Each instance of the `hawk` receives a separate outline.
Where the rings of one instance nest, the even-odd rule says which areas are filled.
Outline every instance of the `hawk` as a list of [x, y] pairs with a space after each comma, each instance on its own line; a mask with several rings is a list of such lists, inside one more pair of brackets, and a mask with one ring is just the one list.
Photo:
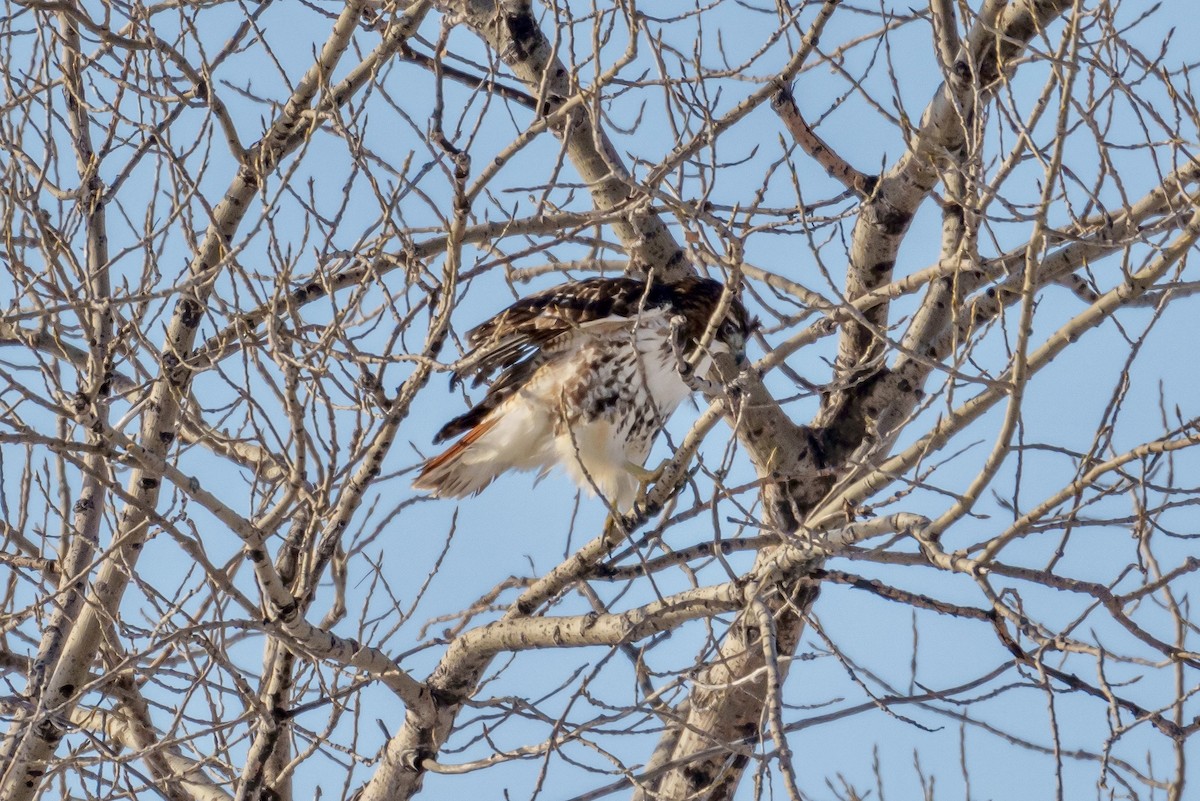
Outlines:
[[444, 452], [425, 462], [413, 486], [439, 497], [463, 497], [479, 493], [506, 470], [539, 471], [539, 478], [560, 462], [578, 485], [603, 497], [618, 511], [631, 508], [641, 483], [651, 474], [643, 467], [654, 438], [693, 387], [692, 374], [705, 375], [715, 353], [730, 353], [741, 364], [750, 325], [743, 304], [732, 296], [723, 304], [724, 284], [694, 275], [674, 283], [650, 282], [630, 277], [594, 278], [556, 286], [525, 297], [468, 333], [469, 352], [455, 367], [451, 386], [469, 376], [477, 386], [499, 371], [483, 399], [470, 410], [448, 422], [434, 437], [435, 444], [462, 436]]

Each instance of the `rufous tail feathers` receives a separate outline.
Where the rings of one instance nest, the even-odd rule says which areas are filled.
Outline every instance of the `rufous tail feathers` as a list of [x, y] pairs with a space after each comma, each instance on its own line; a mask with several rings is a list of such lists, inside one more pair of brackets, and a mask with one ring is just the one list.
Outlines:
[[493, 416], [472, 427], [462, 438], [440, 454], [427, 460], [412, 485], [415, 489], [429, 491], [434, 497], [449, 498], [459, 498], [480, 493], [508, 467], [485, 455], [473, 453], [473, 446], [496, 425], [499, 417]]

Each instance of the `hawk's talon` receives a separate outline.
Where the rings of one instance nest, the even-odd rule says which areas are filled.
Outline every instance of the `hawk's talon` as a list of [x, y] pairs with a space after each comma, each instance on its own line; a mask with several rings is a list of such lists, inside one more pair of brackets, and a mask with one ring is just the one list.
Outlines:
[[700, 392], [707, 396], [717, 396], [721, 395], [723, 391], [723, 387], [721, 383], [703, 378], [696, 375], [684, 377], [686, 384], [694, 391]]

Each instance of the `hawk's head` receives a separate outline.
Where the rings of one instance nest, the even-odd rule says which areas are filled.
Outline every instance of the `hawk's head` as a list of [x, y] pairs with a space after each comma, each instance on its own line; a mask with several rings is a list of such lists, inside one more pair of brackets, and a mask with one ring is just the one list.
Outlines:
[[677, 283], [675, 306], [683, 315], [686, 321], [682, 336], [688, 352], [707, 341], [707, 349], [710, 354], [728, 353], [733, 356], [739, 366], [744, 363], [746, 343], [752, 328], [752, 323], [741, 300], [735, 296], [725, 297], [725, 287], [722, 283], [705, 278], [689, 277]]
[[746, 344], [752, 325], [739, 299], [733, 298], [729, 309], [718, 328], [714, 338], [714, 351], [723, 345], [734, 358], [739, 367], [746, 361]]

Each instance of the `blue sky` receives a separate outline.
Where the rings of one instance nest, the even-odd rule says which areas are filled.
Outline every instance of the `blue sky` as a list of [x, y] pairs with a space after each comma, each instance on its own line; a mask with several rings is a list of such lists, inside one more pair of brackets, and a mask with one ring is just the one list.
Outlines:
[[[347, 618], [334, 629], [399, 654], [415, 649], [426, 621], [462, 610], [509, 576], [542, 574], [598, 531], [606, 511], [557, 472], [536, 485], [528, 475], [505, 476], [481, 496], [461, 503], [414, 498], [407, 471], [433, 451], [432, 432], [467, 405], [439, 373], [413, 404], [377, 485], [351, 524], [346, 543], [355, 544], [383, 526], [348, 565]], [[272, 176], [237, 235], [234, 277], [219, 279], [201, 337], [275, 293], [284, 274], [294, 283], [332, 269], [353, 253], [391, 253], [439, 234], [451, 201], [445, 159], [425, 138], [434, 100], [432, 75], [411, 64], [393, 60], [367, 90]], [[948, 549], [984, 540], [1014, 518], [997, 500], [1016, 495], [1026, 510], [1074, 476], [1077, 453], [1090, 448], [1134, 340], [1153, 323], [1128, 372], [1128, 391], [1112, 437], [1117, 451], [1162, 434], [1167, 418], [1197, 416], [1193, 301], [1183, 297], [1156, 320], [1152, 310], [1128, 310], [1094, 330], [1030, 384], [1019, 436], [1026, 449], [1009, 459], [975, 512], [948, 534]], [[839, 662], [815, 630], [807, 631], [787, 683], [785, 722], [795, 724], [887, 694], [872, 673], [900, 692], [957, 686], [1006, 662], [1008, 655], [987, 626], [920, 612], [917, 641], [911, 609], [844, 586], [827, 585], [813, 611], [824, 633], [853, 664]], [[660, 187], [682, 202], [705, 197], [720, 211], [752, 204], [766, 174], [772, 175], [744, 243], [747, 260], [836, 300], [855, 206], [810, 158], [786, 148], [783, 124], [763, 105]], [[802, 786], [812, 799], [836, 798], [824, 782], [842, 774], [861, 791], [871, 789], [874, 748], [889, 798], [917, 796], [916, 753], [925, 774], [937, 776], [937, 798], [1051, 798], [1055, 761], [929, 710], [897, 707], [912, 723], [876, 709], [796, 732], [791, 741]], [[298, 361], [310, 428], [335, 452], [378, 418], [357, 387], [355, 359], [385, 361], [384, 388], [391, 393], [414, 368], [395, 356], [418, 349], [428, 318], [419, 305], [443, 268], [435, 257], [407, 279], [396, 270], [280, 321], [297, 339], [283, 346]], [[146, 158], [125, 183], [109, 217], [114, 283], [135, 287], [149, 268], [159, 272], [156, 290], [178, 286], [206, 212], [220, 197], [234, 170], [208, 109], [195, 103], [172, 123], [166, 139], [180, 169]], [[897, 25], [880, 48], [869, 42], [848, 49], [839, 71], [821, 63], [800, 74], [794, 88], [799, 107], [846, 159], [867, 173], [892, 164], [905, 147], [893, 117], [916, 119], [939, 81], [927, 21]], [[1161, 174], [1195, 151], [1195, 121], [1171, 118], [1164, 89], [1126, 56], [1116, 57], [1141, 104], [1105, 100], [1103, 79], [1078, 82], [1065, 163], [1071, 174], [1048, 222], [1063, 228], [1086, 209], [1090, 187], [1110, 209], [1156, 186]], [[245, 145], [255, 141], [283, 97], [327, 34], [335, 4], [275, 3], [259, 17], [265, 49], [252, 39], [214, 72], [214, 87], [230, 110]], [[599, 649], [530, 652], [497, 660], [481, 698], [533, 697], [564, 685], [543, 707], [577, 722], [631, 700], [634, 681], [626, 655]], [[718, 117], [780, 67], [796, 40], [794, 33], [753, 62], [750, 81], [709, 78], [698, 86], [694, 109], [667, 115], [661, 90], [614, 83], [603, 107], [618, 151], [637, 177], [673, 147], [676, 124], [702, 129], [701, 108]], [[563, 280], [558, 273], [513, 286], [497, 262], [518, 268], [620, 253], [544, 235], [463, 248], [464, 268], [485, 270], [463, 286], [452, 324], [459, 335], [523, 293]], [[1100, 749], [1107, 725], [1103, 703], [1066, 693], [1053, 700], [1012, 669], [964, 697], [1022, 684], [970, 708], [977, 721], [1047, 745], [1051, 710], [1064, 731], [1062, 748]], [[591, 206], [569, 165], [559, 169], [557, 140], [543, 136], [509, 161], [474, 210], [476, 221]], [[195, 388], [212, 422], [232, 432], [270, 425], [287, 436], [277, 396], [282, 374], [278, 352], [264, 349], [197, 378]], [[720, 2], [685, 20], [646, 26], [689, 58], [700, 35], [699, 60], [708, 69], [755, 54], [777, 26], [772, 12]], [[445, 85], [446, 129], [471, 153], [474, 175], [526, 127], [530, 114], [452, 83]], [[937, 516], [969, 483], [992, 447], [1002, 408], [967, 429], [938, 459], [968, 448], [925, 479], [939, 491], [914, 491], [887, 509]], [[302, 715], [297, 722], [369, 757], [398, 728], [404, 711], [390, 693], [370, 687], [332, 725], [328, 705]], [[1141, 561], [1127, 524], [1080, 525], [1057, 569], [1068, 575], [1109, 583]], [[153, 592], [130, 591], [123, 611], [130, 627], [153, 626], [155, 606], [197, 589], [198, 577], [175, 543], [161, 534], [148, 545], [141, 565], [153, 567]], [[1053, 629], [1084, 615], [1074, 634], [1122, 653], [1137, 650], [1126, 634], [1081, 598], [1013, 582], [1023, 608]], [[984, 336], [963, 371], [977, 378], [932, 403], [900, 436], [901, 449], [1007, 365], [1015, 317]], [[924, 568], [836, 558], [828, 565], [962, 605], [985, 605], [972, 581]], [[526, 798], [538, 794], [538, 768], [520, 761], [464, 776], [427, 778], [427, 797]], [[265, 501], [252, 478], [196, 447], [182, 453], [179, 465], [237, 510], [254, 515]], [[610, 769], [605, 757], [574, 743], [548, 766], [542, 797], [567, 798], [615, 780], [570, 763]], [[195, 529], [214, 564], [236, 558], [241, 544], [194, 504], [165, 493], [159, 512]], [[663, 541], [673, 549], [713, 538], [743, 537], [743, 511], [728, 503], [669, 529]], [[233, 4], [200, 14], [178, 48], [189, 59], [211, 58], [238, 24], [242, 9]], [[1170, 0], [1144, 22], [1129, 3], [1117, 11], [1130, 41], [1154, 55], [1167, 27], [1192, 10], [1186, 0]], [[1115, 740], [1113, 756], [1162, 776], [1172, 758], [1168, 742], [1143, 725]], [[937, 208], [927, 202], [899, 254], [897, 277], [935, 263], [939, 244]], [[667, 573], [650, 582], [595, 584], [595, 593], [622, 609], [687, 586], [692, 577]], [[707, 635], [693, 623], [647, 654], [650, 667], [665, 674], [690, 667]], [[1138, 680], [1120, 691], [1150, 707], [1172, 697], [1170, 670], [1113, 665], [1111, 680]], [[821, 41], [829, 51], [878, 27], [877, 8], [848, 4], [834, 16]], [[1086, 305], [1057, 285], [1040, 292], [1033, 339], [1037, 343]], [[1022, 67], [999, 100], [1003, 108], [1027, 114], [1049, 71], [1038, 59]], [[752, 480], [752, 468], [723, 423], [710, 434], [700, 457], [710, 466], [732, 454], [731, 484]], [[297, 798], [339, 796], [343, 778], [318, 756], [297, 769]], [[789, 358], [788, 366], [814, 384], [828, 381], [835, 343], [829, 337]], [[980, 249], [986, 257], [1026, 241], [1030, 226], [997, 210]], [[257, 671], [263, 642], [235, 625], [213, 636], [240, 667]], [[1033, 535], [1004, 553], [1010, 563], [1041, 567], [1060, 544], [1060, 532]], [[501, 748], [534, 744], [548, 734], [547, 722], [512, 719], [488, 731]], [[150, 343], [139, 343], [135, 358], [147, 369], [173, 300], [154, 298], [142, 314]], [[627, 764], [645, 761], [657, 735], [641, 722], [641, 733], [602, 739]], [[1041, 166], [1027, 161], [1008, 179], [1004, 197], [1014, 204], [1036, 202]], [[1065, 759], [1067, 796], [1099, 796], [1095, 761]], [[468, 761], [492, 753], [477, 723], [452, 741], [444, 762]], [[343, 318], [349, 335], [333, 339], [340, 358], [321, 363], [305, 350]], [[1195, 551], [1192, 541], [1155, 537], [1154, 551], [1167, 569]], [[482, 62], [488, 57], [473, 34], [457, 28], [448, 39], [453, 56]], [[138, 140], [128, 125], [119, 129], [132, 137], [101, 164], [107, 182], [120, 174]], [[720, 245], [719, 231], [665, 210], [681, 241], [693, 233]], [[432, 668], [444, 648], [433, 642], [401, 662], [419, 678]], [[1165, 640], [1174, 637], [1169, 619], [1146, 602], [1137, 619]], [[997, 111], [986, 142], [994, 155], [1011, 146], [1013, 132]], [[1194, 57], [1182, 33], [1166, 49], [1160, 64], [1177, 70]], [[314, 701], [348, 680], [326, 665], [306, 693]], [[1162, 523], [1188, 535], [1199, 528], [1187, 504], [1164, 514]], [[632, 83], [659, 70], [646, 46], [622, 75]], [[1121, 280], [1119, 256], [1091, 270], [1101, 292]], [[581, 59], [592, 45], [586, 18], [562, 45]], [[1054, 665], [1094, 680], [1096, 660], [1072, 654]], [[1087, 510], [1088, 517], [1129, 515], [1129, 499], [1113, 498]], [[335, 80], [379, 39], [360, 31]], [[1187, 487], [1197, 459], [1187, 451], [1175, 457], [1175, 484]], [[697, 411], [685, 404], [668, 427], [675, 441], [685, 434]], [[1096, 129], [1110, 145], [1114, 175], [1100, 177]], [[777, 372], [766, 379], [777, 398], [798, 395], [794, 381]], [[786, 339], [771, 310], [754, 304], [772, 343]], [[808, 395], [787, 403], [796, 420], [808, 421], [818, 404]], [[1051, 111], [1031, 134], [1043, 148], [1057, 137]], [[168, 210], [190, 185], [198, 189], [181, 221]], [[915, 310], [919, 294], [896, 302], [891, 319], [899, 323]], [[156, 29], [165, 37], [180, 37], [181, 18], [165, 14]], [[41, 192], [37, 200], [70, 224], [72, 209]], [[28, 310], [33, 300], [0, 287], [4, 306]], [[722, 566], [709, 563], [695, 577], [701, 584], [725, 580]], [[414, 332], [396, 342], [391, 330], [415, 308]], [[420, 52], [439, 35], [435, 13], [421, 29]], [[610, 64], [625, 48], [619, 30], [600, 58]], [[309, 479], [354, 465], [321, 464], [316, 450]], [[588, 604], [572, 594], [555, 613], [585, 613]], [[652, 18], [681, 8], [661, 1], [638, 7]], [[817, 206], [807, 225], [788, 212], [800, 201]], [[236, 578], [246, 595], [258, 597], [248, 565]], [[74, 161], [65, 154], [56, 180], [70, 186]], [[333, 599], [327, 588], [309, 616], [318, 621]], [[235, 694], [216, 688], [233, 716], [242, 712]], [[99, 74], [91, 89], [111, 101], [113, 87]], [[154, 632], [130, 638], [129, 648], [154, 647]], [[667, 70], [678, 77], [693, 68], [666, 55]], [[1127, 255], [1135, 270], [1151, 248], [1139, 245]], [[960, 769], [960, 740], [965, 742], [970, 791]], [[140, 247], [147, 219], [156, 231], [149, 248]], [[16, 465], [21, 449], [4, 444], [5, 462]], [[132, 114], [138, 99], [121, 95], [118, 108]], [[19, 487], [6, 477], [3, 491], [14, 504]], [[1125, 573], [1118, 591], [1137, 585], [1135, 571]], [[744, 553], [729, 559], [735, 571], [751, 564]], [[180, 693], [164, 689], [163, 704], [179, 704]], [[52, 126], [57, 147], [68, 146], [60, 125]], [[434, 638], [452, 622], [435, 623], [424, 637]], [[887, 12], [908, 15], [908, 6], [884, 3]], [[22, 404], [33, 424], [52, 424]], [[701, 478], [696, 491], [705, 500], [712, 485]], [[585, 680], [591, 700], [572, 697]], [[204, 695], [187, 702], [204, 715]], [[661, 440], [649, 462], [669, 453]], [[202, 591], [184, 607], [202, 609]], [[14, 46], [33, 48], [32, 31]], [[756, 793], [748, 775], [740, 797]], [[935, 371], [930, 393], [946, 379]], [[458, 356], [452, 341], [441, 358]]]

